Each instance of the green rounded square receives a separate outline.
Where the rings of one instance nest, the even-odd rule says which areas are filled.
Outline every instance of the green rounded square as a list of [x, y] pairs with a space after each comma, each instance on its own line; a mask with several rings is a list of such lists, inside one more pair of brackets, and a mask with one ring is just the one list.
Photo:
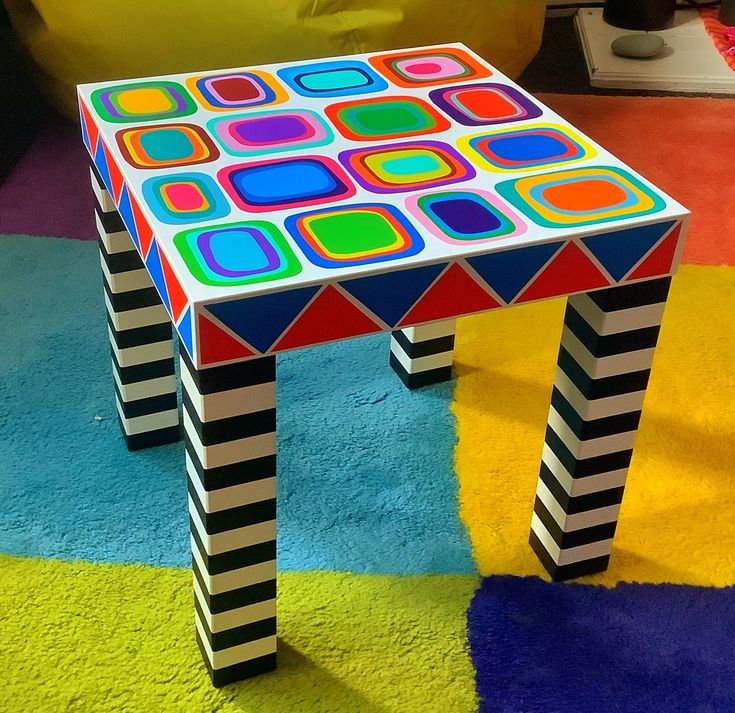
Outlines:
[[[96, 89], [90, 96], [90, 102], [101, 119], [113, 123], [123, 123], [155, 121], [192, 115], [197, 109], [193, 99], [182, 85], [169, 81], [148, 81], [146, 82], [134, 82]], [[140, 108], [140, 111], [131, 111], [131, 106]]]
[[395, 133], [408, 133], [420, 132], [434, 127], [435, 121], [427, 111], [419, 105], [413, 103], [401, 101], [383, 102], [372, 104], [368, 103], [346, 107], [339, 111], [338, 117], [350, 130], [359, 135], [367, 137], [377, 137]]
[[340, 213], [334, 213], [312, 219], [310, 226], [315, 238], [328, 252], [336, 254], [349, 254], [376, 251], [384, 248], [390, 245], [395, 241], [396, 235], [395, 227], [385, 219], [383, 215], [365, 212], [351, 212], [347, 211]]

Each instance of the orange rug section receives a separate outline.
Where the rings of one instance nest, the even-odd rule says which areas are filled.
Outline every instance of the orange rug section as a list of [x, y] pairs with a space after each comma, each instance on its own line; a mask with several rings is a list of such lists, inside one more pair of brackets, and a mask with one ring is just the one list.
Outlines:
[[712, 39], [716, 48], [730, 68], [735, 71], [735, 55], [729, 52], [735, 43], [728, 38], [728, 26], [721, 24], [718, 19], [719, 13], [717, 9], [700, 9], [699, 13], [705, 28]]
[[735, 265], [735, 123], [735, 100], [679, 97], [658, 97], [539, 94], [539, 98], [552, 109], [692, 211], [692, 217], [684, 249], [683, 262], [702, 265]]

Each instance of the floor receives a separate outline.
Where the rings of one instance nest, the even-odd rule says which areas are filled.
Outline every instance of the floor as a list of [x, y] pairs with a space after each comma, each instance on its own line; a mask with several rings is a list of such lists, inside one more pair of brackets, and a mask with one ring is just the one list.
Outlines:
[[735, 73], [720, 54], [707, 31], [698, 11], [694, 9], [676, 11], [672, 27], [655, 33], [666, 42], [659, 56], [644, 60], [615, 56], [609, 47], [615, 39], [625, 35], [638, 34], [611, 26], [604, 21], [602, 8], [581, 9], [576, 18], [576, 28], [583, 48], [591, 83], [598, 87], [647, 90], [652, 89], [686, 92], [709, 92], [727, 94], [735, 93]]
[[721, 94], [705, 92], [691, 92], [631, 89], [591, 87], [589, 80], [583, 50], [575, 31], [573, 16], [547, 18], [540, 52], [517, 81], [531, 93], [545, 92], [550, 93], [616, 95], [677, 96], [681, 95], [709, 97], [731, 97], [735, 94]]

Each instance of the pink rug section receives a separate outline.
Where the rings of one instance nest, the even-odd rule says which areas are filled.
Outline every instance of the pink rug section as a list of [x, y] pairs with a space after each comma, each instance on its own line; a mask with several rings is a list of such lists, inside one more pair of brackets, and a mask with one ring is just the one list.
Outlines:
[[5, 181], [0, 186], [0, 233], [70, 238], [81, 240], [93, 240], [97, 238], [94, 216], [94, 202], [89, 181], [88, 156], [82, 142], [78, 125], [55, 116], [45, 121], [28, 150]]
[[717, 9], [699, 9], [700, 15], [706, 30], [711, 37], [718, 51], [731, 69], [735, 70], [735, 27], [731, 27], [724, 25], [717, 20], [719, 13]]

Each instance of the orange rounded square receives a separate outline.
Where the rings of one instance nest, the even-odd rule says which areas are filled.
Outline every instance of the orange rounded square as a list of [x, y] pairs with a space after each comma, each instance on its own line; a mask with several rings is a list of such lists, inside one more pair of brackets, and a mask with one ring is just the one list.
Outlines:
[[581, 213], [604, 210], [621, 204], [627, 199], [628, 195], [624, 189], [619, 185], [610, 181], [592, 177], [574, 182], [554, 184], [542, 188], [541, 195], [548, 204], [561, 211]]

